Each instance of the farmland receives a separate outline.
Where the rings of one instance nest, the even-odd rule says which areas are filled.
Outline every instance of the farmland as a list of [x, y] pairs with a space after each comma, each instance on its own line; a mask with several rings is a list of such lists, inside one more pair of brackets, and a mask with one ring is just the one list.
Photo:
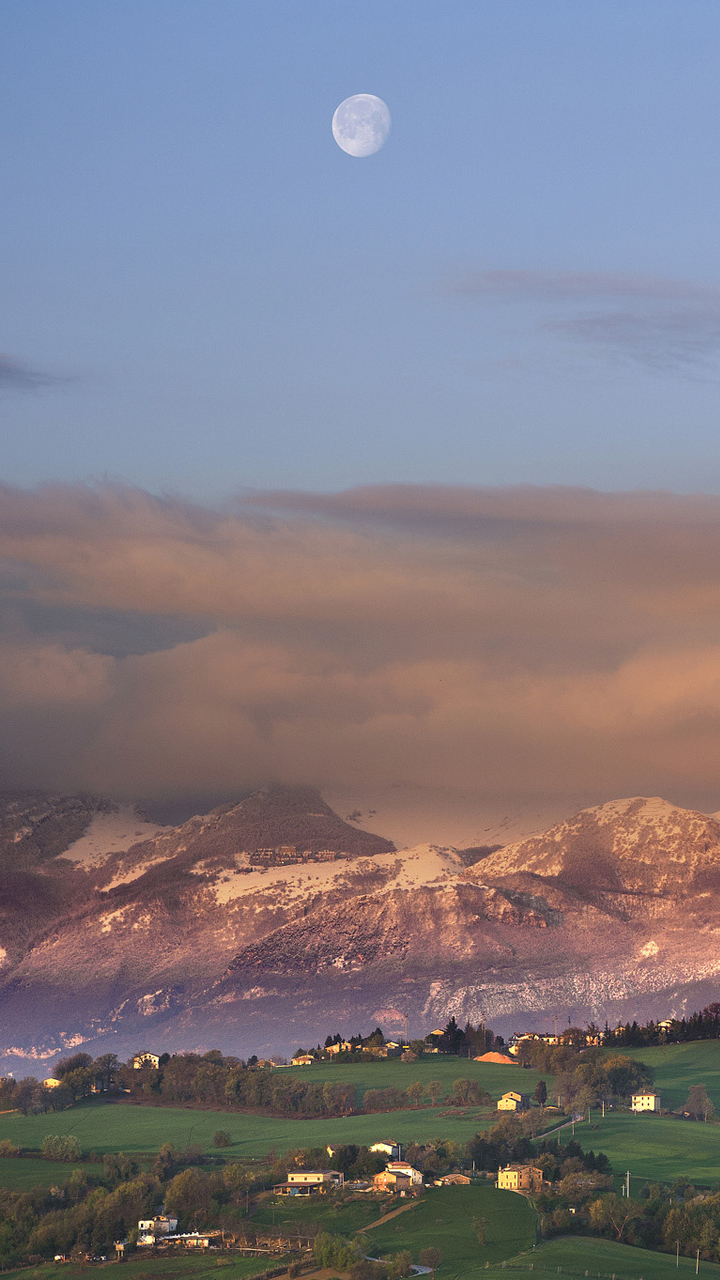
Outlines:
[[632, 1175], [647, 1180], [671, 1181], [682, 1176], [702, 1185], [715, 1186], [720, 1185], [720, 1126], [652, 1115], [614, 1112], [601, 1119], [592, 1112], [590, 1125], [585, 1121], [575, 1125], [575, 1138], [585, 1150], [603, 1151], [609, 1158], [616, 1174], [623, 1174], [628, 1168]]
[[686, 1100], [690, 1087], [696, 1084], [704, 1084], [719, 1116], [720, 1112], [720, 1040], [703, 1040], [689, 1043], [653, 1047], [623, 1048], [613, 1051], [628, 1055], [652, 1067], [655, 1073], [654, 1086], [662, 1096], [662, 1104], [665, 1109], [679, 1109]]
[[[408, 1248], [416, 1258], [420, 1249], [433, 1245], [440, 1249], [443, 1259], [440, 1270], [443, 1280], [463, 1280], [474, 1275], [488, 1262], [499, 1262], [512, 1254], [531, 1247], [535, 1240], [536, 1215], [524, 1198], [511, 1192], [498, 1191], [492, 1184], [438, 1188], [430, 1192], [409, 1211], [368, 1233], [372, 1255], [381, 1256]], [[486, 1223], [486, 1243], [479, 1244], [473, 1220], [484, 1219]]]
[[[19, 1190], [25, 1190], [31, 1187], [61, 1185], [68, 1181], [74, 1170], [82, 1169], [85, 1174], [93, 1172], [93, 1166], [72, 1163], [20, 1157], [22, 1158], [0, 1159], [0, 1187], [9, 1187]], [[102, 1165], [94, 1167], [98, 1174], [102, 1174]]]
[[[134, 1259], [91, 1268], [98, 1280], [103, 1276], [111, 1276], [113, 1280], [146, 1280], [151, 1275], [154, 1280], [210, 1280], [211, 1276], [217, 1280], [219, 1270], [224, 1280], [245, 1280], [268, 1268], [267, 1258], [235, 1257], [229, 1258], [187, 1256], [149, 1259], [140, 1253]], [[3, 1271], [3, 1280], [87, 1280], [89, 1270], [86, 1263], [48, 1264], [35, 1267]]]
[[364, 1094], [369, 1089], [392, 1087], [406, 1089], [409, 1084], [418, 1081], [427, 1089], [430, 1082], [436, 1080], [441, 1083], [444, 1097], [452, 1096], [453, 1081], [459, 1078], [469, 1078], [476, 1081], [494, 1100], [510, 1088], [532, 1093], [540, 1079], [544, 1078], [551, 1093], [552, 1077], [532, 1069], [524, 1069], [519, 1066], [476, 1062], [472, 1059], [443, 1055], [434, 1055], [406, 1065], [399, 1059], [380, 1060], [354, 1063], [321, 1062], [311, 1066], [280, 1069], [283, 1076], [290, 1075], [314, 1082], [350, 1082], [355, 1085], [357, 1104], [361, 1105]]
[[230, 1158], [262, 1158], [272, 1151], [281, 1153], [289, 1149], [347, 1143], [368, 1144], [389, 1136], [404, 1142], [446, 1138], [464, 1142], [497, 1119], [494, 1109], [436, 1107], [338, 1118], [284, 1119], [242, 1113], [105, 1103], [90, 1100], [60, 1112], [24, 1117], [17, 1113], [0, 1116], [0, 1134], [25, 1148], [38, 1148], [46, 1135], [76, 1134], [83, 1151], [139, 1153], [154, 1153], [166, 1142], [183, 1149], [196, 1143], [206, 1152], [213, 1152], [212, 1136], [219, 1127], [229, 1132], [232, 1146], [223, 1154]]
[[[518, 1277], [529, 1268], [539, 1277], [560, 1274], [574, 1276], [620, 1280], [688, 1280], [695, 1275], [695, 1259], [681, 1256], [677, 1270], [675, 1255], [636, 1248], [607, 1240], [588, 1237], [561, 1237], [539, 1245], [529, 1253], [511, 1258], [503, 1268], [492, 1267], [483, 1273], [487, 1280], [508, 1280], [508, 1272]], [[699, 1265], [699, 1275], [707, 1280], [720, 1280], [720, 1266], [702, 1261]]]

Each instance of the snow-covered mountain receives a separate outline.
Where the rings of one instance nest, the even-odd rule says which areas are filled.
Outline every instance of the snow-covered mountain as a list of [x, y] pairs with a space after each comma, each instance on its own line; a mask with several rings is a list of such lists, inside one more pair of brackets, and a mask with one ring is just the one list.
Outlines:
[[715, 891], [720, 873], [720, 821], [655, 799], [632, 798], [585, 810], [544, 833], [485, 854], [427, 845], [396, 852], [391, 843], [341, 820], [312, 789], [273, 787], [174, 827], [160, 827], [129, 807], [89, 797], [18, 795], [0, 797], [0, 1049], [7, 1068], [38, 1071], [37, 1063], [82, 1042], [93, 1053], [113, 1049], [123, 1056], [145, 1044], [170, 1050], [215, 1047], [240, 1053], [288, 1050], [338, 1029], [348, 1032], [376, 1024], [418, 1032], [449, 1017], [483, 1019], [500, 1032], [552, 1023], [677, 1014], [717, 997], [720, 980], [720, 912]]

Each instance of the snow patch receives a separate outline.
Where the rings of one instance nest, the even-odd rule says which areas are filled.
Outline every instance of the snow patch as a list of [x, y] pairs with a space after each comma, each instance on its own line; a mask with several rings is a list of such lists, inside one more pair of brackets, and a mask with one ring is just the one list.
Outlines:
[[127, 851], [134, 844], [152, 837], [166, 829], [158, 824], [147, 822], [139, 817], [133, 806], [119, 806], [116, 812], [109, 814], [96, 814], [83, 835], [69, 847], [62, 856], [75, 863], [77, 867], [88, 870], [95, 869], [103, 865], [109, 855]]

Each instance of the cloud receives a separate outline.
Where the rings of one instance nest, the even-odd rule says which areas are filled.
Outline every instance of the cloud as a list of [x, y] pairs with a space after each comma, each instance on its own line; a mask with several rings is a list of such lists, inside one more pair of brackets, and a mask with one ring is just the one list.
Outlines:
[[[7, 786], [47, 786], [140, 795], [231, 794], [274, 778], [367, 797], [394, 788], [445, 796], [497, 797], [505, 806], [661, 792], [678, 801], [718, 808], [716, 760], [720, 751], [720, 567], [720, 498], [659, 493], [602, 493], [562, 488], [475, 489], [379, 485], [335, 494], [247, 493], [219, 509], [114, 486], [92, 488], [54, 485], [32, 493], [0, 490], [0, 553], [14, 569], [4, 581], [13, 606], [23, 612], [22, 630], [0, 640], [0, 744]], [[130, 653], [120, 642], [129, 618], [145, 620], [142, 645]]]
[[445, 297], [472, 298], [485, 305], [511, 304], [534, 307], [538, 330], [576, 340], [609, 356], [636, 363], [655, 373], [677, 375], [713, 368], [720, 353], [720, 287], [691, 281], [637, 274], [517, 270], [485, 270], [442, 282], [436, 291]]
[[0, 389], [23, 391], [36, 390], [48, 386], [57, 384], [61, 379], [49, 374], [33, 369], [9, 355], [0, 353]]

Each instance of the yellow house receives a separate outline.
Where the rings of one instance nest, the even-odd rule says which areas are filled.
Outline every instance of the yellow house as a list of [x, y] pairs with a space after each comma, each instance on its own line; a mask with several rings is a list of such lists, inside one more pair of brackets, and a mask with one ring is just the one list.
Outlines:
[[530, 1108], [530, 1095], [521, 1093], [514, 1091], [509, 1091], [500, 1098], [497, 1103], [497, 1109], [503, 1111], [522, 1111]]
[[544, 1185], [544, 1178], [543, 1171], [535, 1166], [519, 1164], [511, 1164], [502, 1169], [498, 1170], [497, 1188], [514, 1191], [528, 1191], [534, 1193], [542, 1192]]
[[661, 1095], [653, 1092], [633, 1094], [631, 1098], [631, 1108], [633, 1112], [659, 1112], [661, 1108]]
[[135, 1055], [132, 1060], [132, 1065], [134, 1069], [141, 1069], [144, 1067], [150, 1067], [156, 1070], [159, 1066], [159, 1056], [149, 1051], [144, 1051]]
[[42, 1082], [44, 1087], [49, 1089], [53, 1089], [57, 1088], [61, 1086], [63, 1082], [61, 1079], [51, 1077], [46, 1079]]

